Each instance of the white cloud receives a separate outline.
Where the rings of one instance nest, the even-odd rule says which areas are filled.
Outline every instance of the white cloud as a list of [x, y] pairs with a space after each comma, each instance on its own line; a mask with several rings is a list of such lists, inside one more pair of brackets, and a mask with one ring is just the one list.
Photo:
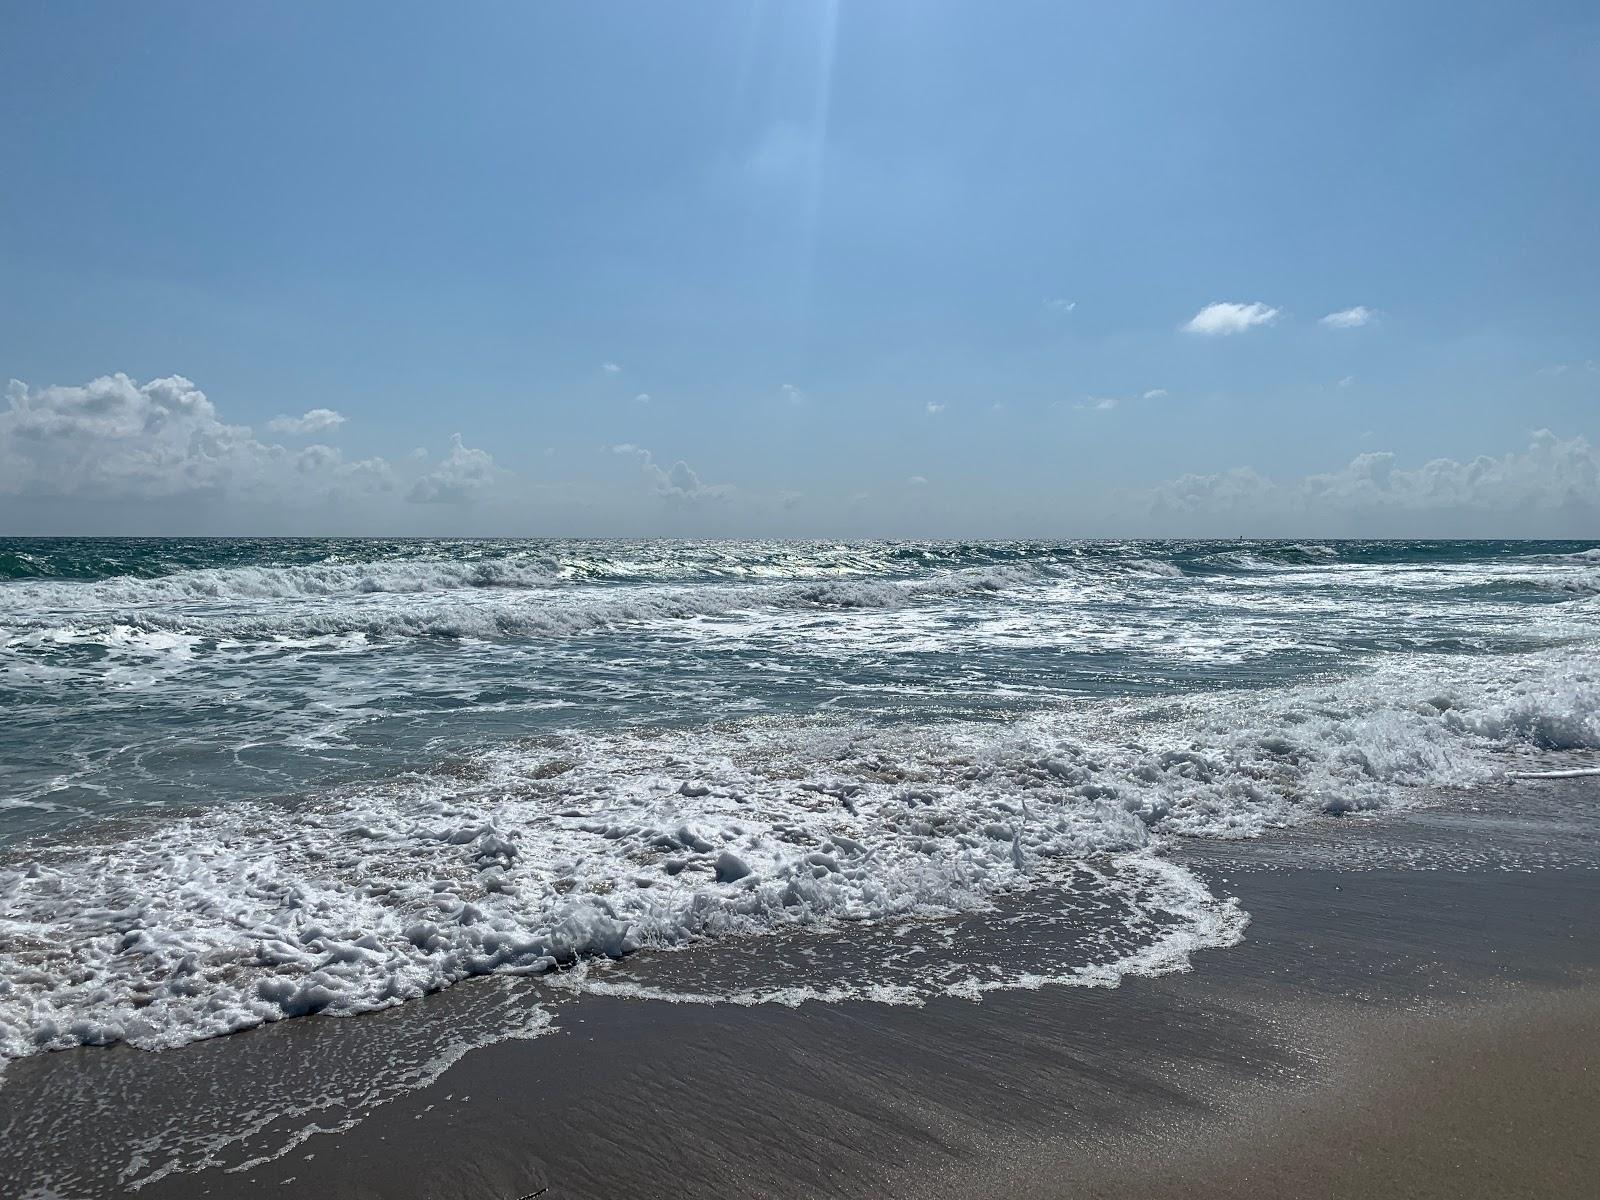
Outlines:
[[207, 396], [185, 377], [173, 376], [139, 384], [121, 373], [98, 378], [83, 386], [58, 386], [32, 390], [14, 379], [8, 388], [8, 408], [0, 417], [0, 491], [12, 494], [147, 498], [252, 486], [290, 466], [286, 450], [258, 442], [248, 427], [223, 423]]
[[1186, 474], [1158, 486], [1150, 495], [1150, 508], [1159, 515], [1174, 513], [1198, 513], [1207, 516], [1231, 517], [1258, 512], [1277, 487], [1252, 468], [1244, 467], [1208, 475]]
[[938, 403], [929, 401], [925, 406], [927, 414], [938, 414], [943, 412], [947, 407], [945, 403]]
[[1320, 323], [1328, 327], [1341, 329], [1362, 327], [1370, 323], [1377, 317], [1377, 312], [1369, 307], [1359, 305], [1348, 309], [1332, 312], [1320, 318]]
[[1045, 300], [1045, 308], [1056, 315], [1069, 315], [1076, 309], [1076, 302], [1060, 298]]
[[622, 367], [614, 362], [608, 361], [601, 365], [601, 371], [607, 374], [613, 375], [618, 374], [622, 371]]
[[633, 397], [636, 403], [647, 405], [651, 403], [652, 398], [650, 394], [642, 392]]
[[925, 486], [929, 483], [926, 477], [919, 475], [912, 475], [906, 481], [909, 486], [918, 487]]
[[1182, 327], [1187, 332], [1209, 336], [1238, 334], [1258, 326], [1272, 324], [1280, 315], [1279, 310], [1261, 303], [1215, 302], [1204, 307]]
[[[408, 482], [382, 457], [347, 462], [338, 448], [317, 442], [295, 451], [258, 439], [249, 427], [225, 422], [210, 399], [190, 380], [176, 375], [141, 384], [121, 373], [80, 385], [33, 388], [12, 380], [0, 419], [0, 493], [46, 502], [67, 498], [117, 506], [204, 495], [230, 513], [227, 503], [262, 505], [275, 512], [310, 505], [333, 505], [403, 490]], [[449, 454], [433, 471], [426, 471], [426, 452], [409, 455], [410, 499], [451, 501], [480, 493], [499, 473], [486, 453], [465, 447], [456, 438]], [[296, 434], [336, 428], [344, 418], [325, 408], [282, 420]]]
[[341, 457], [341, 452], [335, 448], [324, 444], [313, 444], [296, 453], [292, 460], [296, 471], [309, 475], [317, 474], [337, 464]]
[[449, 452], [438, 466], [414, 480], [406, 495], [407, 500], [416, 503], [438, 503], [461, 504], [477, 499], [491, 488], [500, 472], [495, 466], [491, 455], [480, 449], [465, 447], [460, 432], [451, 436]]
[[661, 467], [649, 449], [630, 443], [609, 446], [611, 453], [635, 456], [652, 489], [667, 505], [677, 507], [693, 507], [703, 502], [725, 500], [736, 490], [728, 484], [707, 484], [681, 459], [666, 468]]
[[1142, 395], [1142, 399], [1149, 400], [1153, 400], [1165, 398], [1170, 394], [1167, 389], [1161, 388], [1155, 388], [1145, 391]]
[[275, 433], [300, 436], [336, 429], [347, 422], [347, 418], [338, 412], [327, 408], [316, 408], [308, 411], [300, 417], [279, 416], [268, 422], [267, 429]]
[[779, 390], [782, 399], [793, 405], [803, 404], [805, 400], [805, 394], [800, 388], [788, 383], [783, 383]]
[[1561, 440], [1546, 429], [1534, 433], [1526, 450], [1497, 457], [1481, 456], [1465, 462], [1443, 457], [1407, 470], [1392, 452], [1366, 452], [1338, 470], [1279, 484], [1248, 467], [1211, 475], [1186, 475], [1160, 485], [1147, 496], [1151, 513], [1162, 518], [1195, 517], [1215, 528], [1219, 520], [1234, 531], [1289, 528], [1301, 532], [1319, 528], [1358, 528], [1367, 534], [1413, 529], [1483, 535], [1517, 533], [1550, 536], [1593, 527], [1600, 518], [1600, 454], [1583, 436]]
[[1356, 377], [1352, 375], [1347, 375], [1338, 381], [1337, 386], [1342, 389], [1347, 389], [1353, 386], [1356, 381]]

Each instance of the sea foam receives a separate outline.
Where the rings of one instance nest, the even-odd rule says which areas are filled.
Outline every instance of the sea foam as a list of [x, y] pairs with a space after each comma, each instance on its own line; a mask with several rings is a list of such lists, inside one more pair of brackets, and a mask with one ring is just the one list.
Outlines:
[[[396, 1005], [477, 974], [542, 972], [584, 959], [725, 938], [981, 910], [1005, 893], [1072, 886], [1073, 869], [1114, 855], [1155, 861], [1170, 836], [1238, 838], [1322, 815], [1384, 809], [1441, 786], [1467, 786], [1499, 776], [1521, 751], [1600, 748], [1600, 662], [1591, 650], [1566, 649], [1494, 658], [1413, 660], [1326, 685], [1061, 706], [1005, 722], [877, 722], [758, 718], [704, 728], [589, 732], [481, 751], [435, 770], [276, 804], [234, 803], [181, 819], [130, 823], [13, 851], [0, 868], [0, 1057], [118, 1040], [158, 1049], [311, 1012], [350, 1014]], [[1238, 937], [1227, 903], [1184, 885], [1163, 918], [1163, 946], [1094, 963], [1081, 981], [1110, 982], [1124, 970], [1174, 968], [1192, 949]], [[1159, 888], [1142, 904], [1164, 907]]]
[[[0, 593], [0, 640], [14, 642], [57, 634], [77, 641], [127, 637], [126, 631], [254, 640], [362, 635], [379, 638], [493, 639], [567, 636], [623, 626], [721, 616], [757, 610], [818, 611], [887, 610], [1035, 584], [1043, 578], [1036, 567], [1009, 565], [963, 569], [916, 580], [827, 580], [782, 584], [747, 582], [675, 587], [643, 585], [591, 590], [560, 590], [553, 576], [509, 584], [504, 568], [488, 573], [495, 582], [485, 582], [479, 569], [442, 572], [435, 564], [423, 572], [403, 563], [409, 570], [389, 573], [378, 587], [366, 569], [340, 575], [337, 587], [326, 580], [328, 568], [231, 571], [225, 585], [207, 572], [148, 580], [118, 580], [92, 584], [22, 584]], [[317, 597], [317, 604], [256, 606], [245, 602], [287, 596]], [[466, 587], [481, 593], [463, 599]]]

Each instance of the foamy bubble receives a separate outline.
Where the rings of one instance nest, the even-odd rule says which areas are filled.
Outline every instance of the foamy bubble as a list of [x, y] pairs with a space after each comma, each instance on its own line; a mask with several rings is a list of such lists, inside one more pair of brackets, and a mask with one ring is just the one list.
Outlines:
[[706, 729], [583, 734], [480, 753], [449, 770], [348, 789], [302, 805], [231, 804], [193, 817], [15, 853], [0, 874], [0, 1053], [10, 1057], [87, 1042], [166, 1047], [308, 1012], [356, 1013], [401, 1003], [476, 974], [544, 971], [560, 963], [744, 934], [975, 910], [1002, 893], [1048, 885], [1068, 865], [1110, 854], [1154, 855], [1164, 835], [1237, 838], [1325, 813], [1383, 809], [1424, 788], [1493, 779], [1516, 750], [1600, 747], [1600, 667], [1593, 652], [1562, 651], [1492, 659], [1415, 661], [1335, 685], [1069, 707], [1006, 723], [882, 724], [781, 720], [749, 721]]

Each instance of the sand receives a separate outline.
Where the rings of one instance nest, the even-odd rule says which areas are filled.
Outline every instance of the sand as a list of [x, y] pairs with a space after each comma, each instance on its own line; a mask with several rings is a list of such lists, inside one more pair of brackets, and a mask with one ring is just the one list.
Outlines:
[[[1600, 780], [1530, 781], [1528, 790], [1384, 822], [1329, 822], [1326, 830], [1246, 845], [1178, 848], [1217, 891], [1238, 895], [1253, 918], [1243, 945], [1197, 955], [1193, 971], [1101, 989], [1054, 987], [904, 1008], [857, 1002], [792, 1008], [675, 1004], [583, 996], [556, 1009], [557, 1034], [472, 1051], [429, 1086], [404, 1093], [339, 1134], [313, 1136], [286, 1155], [236, 1171], [246, 1152], [228, 1151], [213, 1169], [167, 1176], [134, 1193], [141, 1197], [279, 1196], [496, 1199], [699, 1195], [809, 1197], [1594, 1196], [1600, 1168], [1600, 874], [1593, 867]], [[74, 1097], [138, 1076], [152, 1112], [198, 1076], [245, 1088], [262, 1069], [314, 1072], [358, 1026], [392, 1030], [472, 1003], [472, 984], [374, 1019], [299, 1021], [171, 1054], [77, 1052], [21, 1062], [0, 1103], [31, 1104], [29, 1131], [72, 1121]], [[85, 1195], [121, 1195], [94, 1182], [92, 1137], [58, 1152]], [[31, 1168], [0, 1149], [0, 1178]]]

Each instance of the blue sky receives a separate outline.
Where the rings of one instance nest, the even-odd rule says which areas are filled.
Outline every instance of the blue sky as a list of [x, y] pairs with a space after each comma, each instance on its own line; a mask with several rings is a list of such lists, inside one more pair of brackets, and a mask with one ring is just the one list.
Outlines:
[[[1600, 512], [1600, 220], [1600, 11], [1594, 5], [766, 3], [432, 6], [7, 5], [0, 55], [0, 377], [18, 380], [0, 417], [0, 531], [889, 534], [1578, 532]], [[1461, 468], [1442, 492], [1416, 473], [1440, 458]], [[1558, 447], [1566, 475], [1552, 486], [1539, 447]]]

